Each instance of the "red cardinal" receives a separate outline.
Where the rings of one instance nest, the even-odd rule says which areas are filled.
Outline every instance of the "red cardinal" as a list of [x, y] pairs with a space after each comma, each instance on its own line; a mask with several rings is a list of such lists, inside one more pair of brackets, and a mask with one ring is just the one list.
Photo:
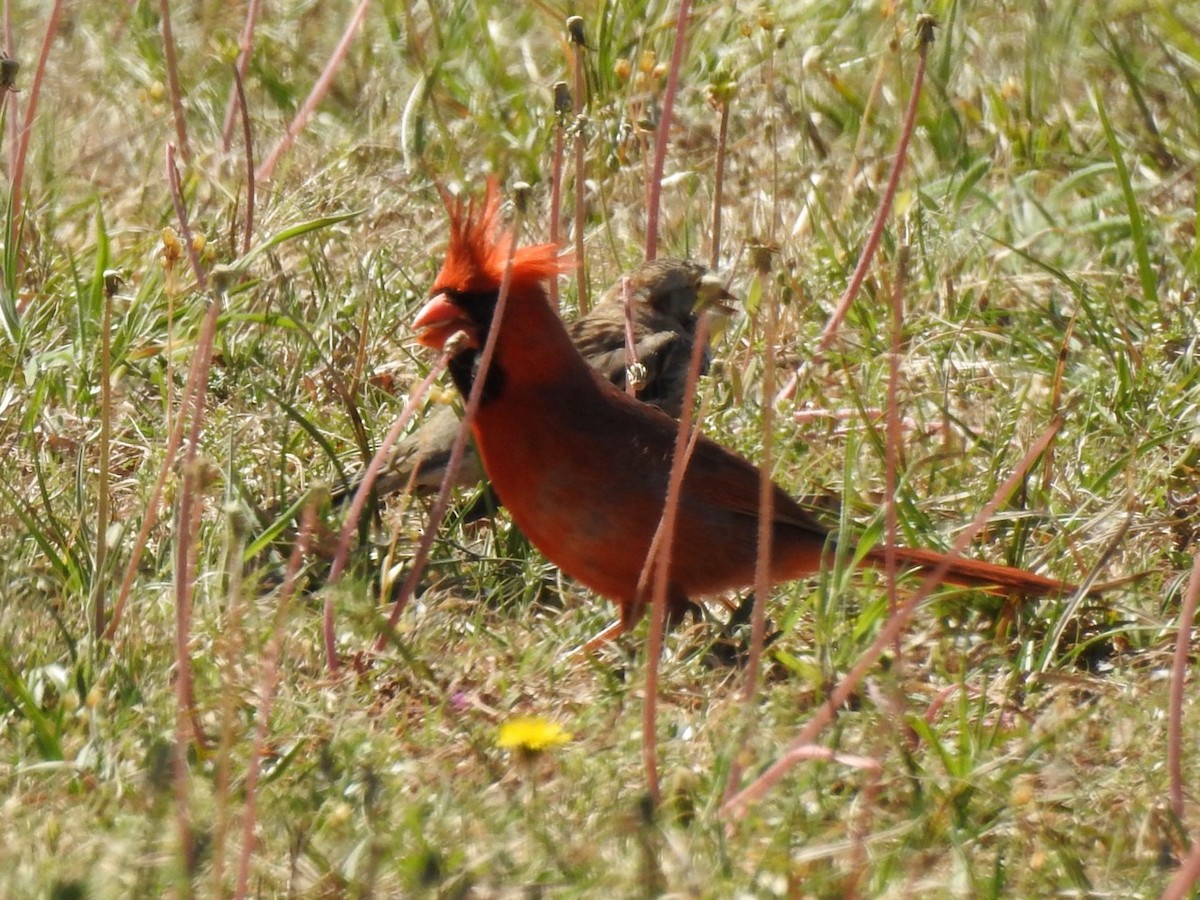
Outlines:
[[[547, 298], [546, 281], [559, 273], [557, 249], [550, 244], [518, 248], [513, 257], [511, 283], [491, 365], [472, 429], [487, 475], [519, 528], [556, 566], [620, 606], [619, 632], [633, 627], [649, 599], [638, 594], [639, 578], [664, 506], [678, 423], [657, 409], [632, 399], [587, 367]], [[759, 471], [751, 462], [700, 436], [683, 481], [669, 580], [669, 614], [679, 616], [691, 606], [689, 600], [752, 585], [756, 566]], [[491, 328], [501, 280], [511, 246], [511, 236], [500, 233], [498, 187], [490, 181], [482, 206], [449, 201], [450, 245], [430, 299], [412, 322], [423, 345], [439, 349], [460, 330], [467, 339], [448, 364], [456, 386], [465, 396], [471, 389], [477, 358]], [[777, 486], [774, 495], [771, 579], [777, 583], [815, 573], [834, 550], [830, 532]], [[955, 559], [945, 577], [946, 582], [1030, 595], [1070, 593], [1074, 586], [1019, 569], [966, 559]], [[944, 554], [922, 549], [896, 548], [898, 563], [928, 570], [944, 561]], [[867, 552], [865, 563], [883, 566], [884, 549], [878, 546]]]
[[[640, 264], [628, 277], [632, 309], [634, 350], [642, 375], [636, 396], [677, 418], [682, 406], [685, 381], [693, 345], [698, 314], [703, 307], [729, 311], [723, 301], [733, 299], [720, 280], [703, 265], [684, 259], [662, 258]], [[391, 459], [373, 485], [380, 498], [404, 489], [410, 482], [418, 493], [436, 492], [440, 488], [460, 425], [458, 413], [449, 406], [431, 415], [418, 430], [395, 446]], [[587, 315], [567, 325], [569, 337], [589, 365], [620, 388], [626, 387], [627, 361], [624, 293], [619, 281]], [[471, 445], [467, 447], [456, 476], [456, 486], [474, 485], [483, 479], [483, 471]], [[361, 479], [332, 494], [334, 504], [353, 496]]]

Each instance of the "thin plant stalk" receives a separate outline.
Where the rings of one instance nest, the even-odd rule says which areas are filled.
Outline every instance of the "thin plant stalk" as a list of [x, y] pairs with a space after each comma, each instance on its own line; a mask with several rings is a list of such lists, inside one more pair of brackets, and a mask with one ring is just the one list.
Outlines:
[[656, 808], [661, 800], [657, 758], [657, 709], [658, 687], [668, 596], [671, 590], [669, 579], [675, 529], [684, 475], [700, 432], [699, 427], [693, 427], [693, 409], [699, 375], [711, 325], [707, 310], [698, 319], [683, 395], [684, 399], [677, 431], [663, 512], [639, 581], [638, 598], [645, 597], [644, 584], [652, 572], [651, 617], [646, 657], [647, 661], [646, 684], [643, 711], [643, 757], [648, 793]]
[[1193, 841], [1190, 851], [1181, 863], [1175, 874], [1161, 895], [1162, 900], [1184, 900], [1194, 896], [1193, 889], [1200, 879], [1200, 834]]
[[175, 159], [175, 145], [168, 143], [165, 151], [168, 186], [180, 228], [179, 234], [188, 254], [189, 260], [200, 291], [205, 292], [208, 288], [208, 276], [200, 261], [199, 249], [196, 245], [184, 201], [181, 181]]
[[243, 238], [242, 255], [249, 254], [253, 232], [255, 208], [255, 172], [253, 154], [253, 134], [244, 87], [244, 76], [235, 68], [234, 74], [237, 105], [242, 123], [243, 139], [247, 181], [246, 194], [246, 211]]
[[215, 772], [212, 876], [213, 896], [223, 896], [226, 854], [226, 840], [229, 827], [230, 792], [233, 750], [236, 730], [238, 695], [235, 676], [244, 657], [245, 645], [243, 578], [243, 557], [246, 545], [247, 523], [237, 504], [226, 506], [227, 527], [225, 553], [226, 611], [218, 643], [222, 684]]
[[168, 477], [173, 470], [187, 417], [183, 413], [198, 388], [202, 369], [206, 380], [210, 362], [213, 342], [221, 308], [219, 303], [211, 300], [197, 340], [197, 351], [183, 391], [180, 403], [181, 412], [168, 436], [163, 463], [145, 510], [112, 612], [105, 634], [106, 639], [113, 639], [121, 621], [150, 533], [158, 523], [162, 493]]
[[[345, 519], [327, 582], [332, 585], [339, 580], [344, 570], [351, 542], [364, 508], [377, 478], [390, 456], [393, 447], [432, 384], [443, 372], [449, 360], [449, 354], [444, 354], [412, 393], [408, 402], [389, 430], [370, 462], [355, 494]], [[335, 673], [340, 666], [336, 649], [334, 621], [335, 617], [334, 598], [328, 594], [324, 602], [323, 622], [323, 638], [328, 670]]]
[[[169, 433], [163, 462], [145, 511], [105, 634], [106, 638], [112, 640], [119, 626], [151, 531], [158, 522], [162, 493], [168, 477], [174, 468], [176, 455], [182, 442], [184, 427], [188, 420], [186, 411], [196, 393], [208, 380], [216, 329], [223, 303], [220, 294], [211, 299], [199, 332], [196, 349], [180, 401], [180, 413]], [[174, 145], [168, 144], [166, 148], [166, 165], [168, 184], [180, 226], [180, 230], [200, 291], [206, 291], [208, 280], [193, 242], [174, 157]]]
[[880, 56], [868, 95], [861, 114], [858, 118], [858, 133], [843, 183], [842, 196], [838, 211], [839, 217], [844, 215], [851, 198], [851, 189], [860, 168], [860, 162], [875, 106], [882, 89], [888, 55], [884, 54]]
[[[8, 111], [6, 118], [7, 137], [9, 145], [9, 171], [15, 171], [16, 151], [18, 140], [18, 120], [20, 107], [17, 93], [13, 91], [7, 91], [4, 101]], [[3, 23], [4, 49], [7, 56], [11, 59], [15, 59], [15, 46], [12, 23], [12, 0], [4, 0], [3, 7]]]
[[584, 240], [586, 225], [586, 87], [584, 75], [584, 53], [586, 49], [582, 27], [582, 20], [573, 16], [567, 23], [572, 39], [573, 96], [575, 116], [574, 176], [575, 200], [574, 219], [574, 258], [577, 286], [577, 299], [579, 315], [586, 315], [591, 306], [584, 250]]
[[[566, 82], [559, 81], [554, 85], [554, 106], [556, 119], [551, 181], [549, 236], [551, 242], [557, 247], [561, 247], [561, 214], [563, 169], [565, 145], [566, 119], [572, 108], [571, 92]], [[549, 284], [549, 296], [553, 307], [557, 310], [559, 306], [559, 295], [558, 278], [553, 278]]]
[[171, 100], [177, 143], [180, 154], [185, 161], [190, 160], [191, 156], [188, 144], [186, 118], [183, 106], [182, 92], [178, 72], [175, 41], [171, 24], [170, 9], [170, 0], [160, 0], [159, 9], [169, 93]]
[[[1058, 415], [1062, 406], [1062, 395], [1070, 345], [1072, 341], [1077, 319], [1077, 312], [1071, 316], [1060, 345], [1054, 373], [1052, 378], [1048, 410], [1051, 415]], [[1052, 489], [1055, 470], [1054, 461], [1055, 448], [1053, 444], [1048, 450], [1045, 464], [1043, 468], [1042, 490], [1043, 496], [1049, 496]]]
[[[909, 246], [905, 243], [900, 245], [897, 256], [895, 281], [892, 293], [892, 326], [886, 405], [885, 476], [885, 528], [886, 540], [884, 556], [889, 615], [894, 615], [898, 604], [897, 585], [897, 564], [895, 549], [898, 545], [897, 496], [900, 460], [903, 449], [903, 427], [899, 409], [900, 362], [903, 336], [904, 308], [904, 294], [909, 256]], [[898, 634], [893, 649], [897, 662], [901, 660], [902, 648]]]
[[242, 824], [242, 836], [234, 897], [239, 900], [247, 895], [250, 863], [255, 847], [255, 829], [257, 822], [257, 791], [261, 775], [262, 761], [266, 756], [271, 712], [280, 681], [279, 668], [286, 642], [286, 615], [295, 592], [299, 572], [317, 523], [317, 503], [311, 500], [305, 509], [299, 535], [288, 562], [271, 637], [264, 651], [258, 695], [259, 701], [254, 742], [243, 789], [245, 796]]
[[[192, 707], [192, 690], [189, 667], [181, 665], [175, 680], [176, 708], [174, 739], [172, 758], [172, 776], [175, 798], [175, 820], [177, 841], [184, 866], [180, 886], [184, 896], [191, 896], [190, 876], [194, 869], [195, 849], [190, 820], [190, 777], [188, 759], [189, 738], [194, 730], [190, 721], [190, 711]], [[179, 594], [186, 594], [179, 583], [187, 570], [188, 544], [186, 536], [191, 530], [186, 519], [189, 506], [181, 501], [177, 511], [176, 529], [178, 534], [176, 577], [177, 604], [176, 627], [177, 658], [181, 664], [187, 658], [186, 635], [190, 625]], [[180, 644], [184, 647], [183, 654], [178, 653]]]
[[626, 367], [627, 372], [625, 389], [629, 396], [636, 399], [639, 386], [637, 380], [631, 374], [639, 364], [636, 343], [633, 302], [633, 296], [629, 277], [623, 275], [620, 282], [622, 292]]
[[520, 238], [527, 202], [526, 189], [518, 191], [516, 209], [508, 251], [491, 327], [479, 357], [478, 368], [465, 407], [462, 423], [452, 448], [446, 471], [427, 524], [388, 620], [375, 645], [376, 652], [381, 652], [386, 646], [403, 611], [406, 607], [424, 570], [434, 539], [449, 506], [450, 495], [463, 456], [470, 431], [470, 426], [479, 407], [502, 324], [512, 278], [513, 258]]
[[[190, 640], [195, 582], [195, 546], [198, 542], [202, 506], [199, 487], [201, 463], [198, 457], [199, 436], [205, 409], [205, 391], [194, 391], [190, 419], [189, 442], [184, 454], [177, 520], [174, 584], [176, 608], [176, 669], [175, 673], [176, 719], [174, 756], [174, 773], [176, 788], [178, 838], [185, 866], [189, 894], [191, 875], [195, 868], [196, 854], [189, 823], [188, 753], [189, 737], [202, 747], [207, 745], [196, 707], [190, 655]], [[173, 152], [168, 144], [168, 170], [173, 192], [178, 190], [178, 174], [174, 167]]]
[[722, 213], [730, 107], [729, 94], [726, 92], [715, 101], [719, 112], [719, 119], [716, 155], [714, 163], [714, 192], [711, 225], [711, 248], [708, 266], [713, 269], [718, 268], [720, 260]]
[[[198, 390], [192, 394], [188, 440], [184, 448], [179, 504], [179, 529], [176, 535], [176, 560], [175, 583], [176, 605], [176, 680], [178, 701], [191, 717], [194, 739], [202, 746], [207, 744], [195, 702], [190, 655], [190, 634], [196, 575], [196, 554], [194, 547], [198, 544], [202, 510], [202, 462], [199, 457], [199, 447], [206, 407], [206, 391]], [[219, 293], [212, 301], [219, 306], [224, 305]]]
[[314, 111], [331, 87], [335, 74], [348, 53], [349, 48], [366, 15], [371, 4], [370, 0], [360, 0], [342, 36], [305, 101], [281, 138], [256, 171], [256, 181], [269, 182], [278, 163], [307, 125]]
[[767, 136], [770, 146], [771, 170], [771, 216], [769, 224], [769, 231], [772, 238], [777, 234], [781, 220], [779, 204], [779, 183], [780, 163], [776, 90], [776, 43], [773, 23], [766, 26], [766, 37], [767, 57], [765, 69], [765, 81], [763, 95], [765, 109], [770, 111], [771, 121]]
[[[869, 270], [891, 212], [900, 179], [905, 167], [908, 149], [913, 132], [926, 69], [928, 49], [934, 38], [934, 21], [931, 16], [921, 15], [918, 21], [918, 62], [911, 92], [891, 172], [878, 208], [875, 221], [847, 287], [819, 336], [816, 347], [803, 369], [810, 370], [821, 356], [831, 347], [852, 304], [859, 292]], [[775, 402], [780, 403], [793, 397], [799, 384], [800, 372], [794, 372], [777, 396]]]
[[[765, 609], [772, 585], [771, 568], [775, 486], [771, 477], [774, 423], [774, 408], [769, 403], [764, 405], [762, 414], [756, 559], [754, 586], [754, 603], [751, 614], [751, 640], [742, 691], [742, 725], [737, 751], [733, 753], [724, 793], [726, 799], [732, 796], [741, 779], [742, 767], [740, 760], [750, 736], [755, 710], [758, 682], [765, 639]], [[774, 389], [774, 362], [778, 328], [778, 308], [773, 293], [770, 275], [770, 250], [764, 247], [755, 252], [756, 275], [762, 286], [760, 309], [765, 310], [763, 397], [770, 397]]]
[[1183, 714], [1184, 692], [1187, 674], [1192, 627], [1200, 598], [1200, 552], [1195, 558], [1181, 609], [1174, 654], [1168, 705], [1168, 735], [1167, 756], [1171, 810], [1177, 819], [1184, 821], [1184, 785], [1182, 767], [1183, 745]]
[[63, 0], [55, 0], [49, 15], [45, 33], [29, 94], [24, 118], [12, 163], [10, 180], [11, 200], [11, 220], [16, 228], [21, 219], [22, 207], [22, 188], [25, 164], [49, 54], [53, 40], [56, 35], [63, 10]]
[[260, 0], [248, 0], [246, 18], [239, 40], [239, 52], [234, 69], [235, 83], [227, 102], [222, 129], [222, 151], [228, 153], [231, 148], [234, 117], [237, 107], [241, 106], [243, 119], [245, 115], [245, 102], [243, 85], [247, 74], [254, 34], [260, 7]]
[[106, 602], [107, 590], [107, 545], [110, 509], [110, 468], [112, 415], [111, 364], [111, 336], [113, 296], [115, 292], [115, 279], [110, 280], [106, 274], [100, 340], [100, 431], [98, 445], [97, 515], [95, 561], [94, 567], [93, 628], [94, 641], [98, 644], [102, 638], [107, 622]]
[[838, 712], [854, 693], [863, 679], [883, 654], [904, 632], [917, 608], [942, 581], [952, 562], [959, 557], [991, 519], [999, 507], [1019, 486], [1030, 468], [1040, 457], [1062, 424], [1062, 419], [1054, 419], [968, 527], [961, 532], [940, 564], [927, 574], [914, 594], [896, 609], [872, 643], [813, 716], [792, 741], [783, 757], [772, 764], [756, 779], [722, 805], [722, 813], [735, 819], [743, 817], [751, 804], [760, 799], [785, 776], [793, 764], [789, 756], [794, 750], [812, 745], [823, 729], [834, 720]]
[[661, 200], [661, 183], [664, 169], [675, 98], [678, 91], [679, 75], [686, 43], [691, 4], [690, 0], [680, 0], [677, 16], [675, 38], [663, 97], [661, 117], [656, 133], [655, 149], [649, 183], [646, 244], [646, 260], [656, 259], [658, 239], [659, 211]]

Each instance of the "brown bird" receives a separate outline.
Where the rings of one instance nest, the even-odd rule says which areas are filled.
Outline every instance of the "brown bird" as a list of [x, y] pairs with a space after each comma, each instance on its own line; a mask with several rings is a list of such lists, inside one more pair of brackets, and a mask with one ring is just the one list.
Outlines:
[[[448, 202], [451, 244], [429, 301], [412, 322], [422, 344], [439, 349], [461, 331], [467, 338], [448, 366], [457, 387], [465, 396], [471, 389], [477, 357], [492, 328], [498, 327], [495, 352], [472, 428], [485, 471], [513, 519], [531, 542], [562, 570], [620, 606], [619, 630], [628, 629], [640, 619], [648, 598], [638, 590], [639, 579], [663, 510], [678, 424], [660, 410], [630, 398], [587, 366], [547, 298], [546, 282], [560, 270], [554, 245], [522, 247], [513, 255], [510, 287], [502, 321], [493, 323], [499, 289], [513, 238], [500, 232], [498, 191], [491, 181], [482, 205]], [[698, 598], [750, 586], [755, 576], [760, 471], [752, 463], [701, 436], [684, 476], [669, 574], [669, 609], [678, 617]], [[773, 496], [771, 579], [775, 583], [813, 574], [829, 559], [836, 542], [827, 529], [778, 486]], [[1074, 591], [1073, 585], [1016, 568], [967, 559], [953, 559], [944, 580], [950, 583], [1029, 595], [1052, 595]], [[928, 570], [946, 561], [946, 555], [926, 549], [895, 548], [899, 564]], [[885, 549], [876, 545], [865, 552], [864, 564], [882, 566]]]
[[[694, 341], [698, 312], [706, 308], [725, 310], [725, 301], [734, 299], [717, 276], [701, 264], [679, 258], [662, 258], [640, 264], [628, 277], [633, 319], [634, 355], [639, 365], [637, 398], [677, 418], [680, 413], [687, 370]], [[398, 443], [372, 488], [379, 498], [404, 490], [411, 480], [415, 493], [436, 492], [443, 480], [460, 423], [458, 412], [447, 405], [433, 414], [412, 434]], [[586, 315], [566, 326], [571, 340], [588, 365], [619, 388], [624, 389], [629, 369], [626, 342], [624, 291], [620, 281], [605, 293], [598, 304]], [[455, 486], [471, 486], [484, 480], [484, 472], [473, 446], [469, 444], [455, 478]], [[334, 495], [334, 502], [352, 496], [361, 480], [361, 474]]]

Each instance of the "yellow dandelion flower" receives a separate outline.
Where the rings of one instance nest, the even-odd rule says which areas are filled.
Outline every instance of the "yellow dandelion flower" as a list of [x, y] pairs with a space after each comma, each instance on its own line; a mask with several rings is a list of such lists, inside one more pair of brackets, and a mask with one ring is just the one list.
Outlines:
[[496, 745], [501, 748], [535, 754], [569, 742], [574, 737], [557, 723], [538, 717], [517, 717], [504, 722], [500, 727]]

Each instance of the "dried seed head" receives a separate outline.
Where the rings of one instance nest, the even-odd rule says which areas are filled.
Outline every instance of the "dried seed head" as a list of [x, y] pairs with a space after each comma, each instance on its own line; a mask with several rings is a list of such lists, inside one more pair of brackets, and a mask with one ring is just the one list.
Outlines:
[[20, 68], [20, 63], [6, 53], [0, 51], [0, 90], [17, 91], [15, 84], [17, 75]]
[[519, 213], [524, 217], [528, 212], [530, 199], [532, 193], [532, 189], [531, 185], [523, 181], [513, 183], [513, 195], [514, 203]]
[[935, 39], [935, 29], [939, 24], [934, 16], [929, 14], [922, 14], [917, 17], [916, 27], [917, 39], [919, 45], [924, 46], [932, 43]]
[[754, 244], [749, 247], [752, 268], [759, 274], [765, 277], [771, 270], [772, 257], [778, 250], [777, 246], [766, 244]]
[[710, 83], [707, 87], [707, 98], [710, 105], [716, 108], [728, 105], [738, 91], [738, 83], [733, 79]]
[[570, 89], [568, 85], [565, 81], [557, 81], [553, 87], [554, 103], [554, 109], [556, 114], [561, 117], [571, 113], [573, 109], [572, 99]]
[[571, 40], [577, 47], [586, 48], [586, 44], [583, 18], [579, 16], [570, 16], [566, 21], [567, 30]]

